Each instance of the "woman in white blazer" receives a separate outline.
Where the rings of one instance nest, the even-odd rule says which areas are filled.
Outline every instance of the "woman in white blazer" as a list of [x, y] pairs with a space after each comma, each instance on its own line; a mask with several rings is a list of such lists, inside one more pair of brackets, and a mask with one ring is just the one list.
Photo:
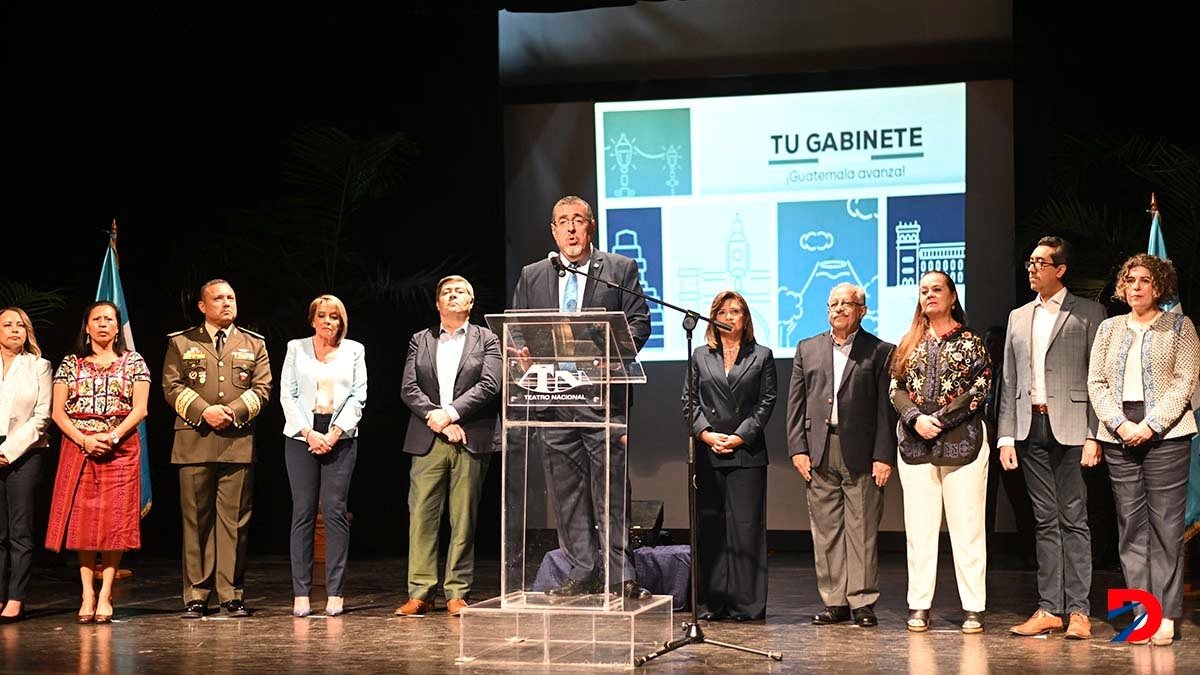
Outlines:
[[17, 622], [24, 618], [24, 600], [32, 566], [34, 493], [41, 475], [44, 458], [40, 449], [48, 447], [46, 432], [50, 419], [52, 392], [51, 363], [43, 359], [28, 315], [21, 308], [12, 307], [0, 310], [0, 443], [0, 504], [6, 509], [6, 518], [0, 518], [0, 600], [4, 601], [0, 615], [0, 624]]
[[312, 585], [313, 541], [316, 515], [319, 503], [326, 531], [326, 615], [335, 617], [343, 612], [343, 582], [349, 543], [348, 494], [357, 452], [357, 431], [368, 392], [364, 345], [346, 338], [348, 318], [344, 304], [333, 295], [322, 295], [311, 301], [307, 316], [315, 334], [311, 337], [290, 341], [282, 370], [280, 398], [285, 418], [285, 457], [293, 501], [290, 547], [294, 594], [293, 616], [303, 617], [311, 613], [309, 598]]

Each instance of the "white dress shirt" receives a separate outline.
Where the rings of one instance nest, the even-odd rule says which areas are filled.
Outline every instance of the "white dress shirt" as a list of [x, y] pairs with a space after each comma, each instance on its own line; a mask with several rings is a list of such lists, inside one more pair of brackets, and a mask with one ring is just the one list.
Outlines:
[[833, 351], [833, 404], [830, 419], [830, 425], [836, 427], [838, 423], [838, 413], [837, 396], [845, 369], [848, 363], [850, 351], [857, 331], [849, 335], [843, 343], [839, 344], [831, 331], [831, 343]]
[[[577, 278], [577, 294], [576, 298], [578, 310], [584, 310], [583, 301], [585, 288], [589, 278], [581, 275], [587, 273], [590, 266], [590, 259], [592, 255], [592, 248], [589, 246], [586, 256], [576, 267], [581, 274], [576, 275], [568, 271], [565, 275], [559, 278], [558, 289], [558, 307], [563, 307], [563, 303], [566, 290], [567, 281], [573, 276]], [[561, 260], [563, 264], [568, 266], [572, 263], [562, 256]]]
[[1033, 313], [1031, 344], [1031, 384], [1030, 397], [1032, 404], [1042, 405], [1047, 403], [1045, 380], [1045, 359], [1051, 340], [1051, 336], [1067, 291], [1065, 286], [1048, 299], [1044, 299], [1039, 295]]
[[[1031, 367], [1031, 387], [1029, 392], [1030, 400], [1033, 405], [1044, 405], [1047, 401], [1045, 381], [1045, 358], [1049, 348], [1053, 330], [1068, 288], [1063, 287], [1048, 299], [1043, 299], [1041, 295], [1037, 297], [1032, 320], [1031, 349], [1030, 359]], [[1015, 437], [999, 437], [996, 443], [996, 447], [1015, 446]]]
[[453, 422], [457, 422], [461, 417], [451, 404], [454, 399], [454, 387], [459, 366], [464, 348], [467, 324], [465, 323], [453, 332], [448, 331], [443, 325], [440, 329], [436, 357], [439, 386], [439, 404], [448, 414]]

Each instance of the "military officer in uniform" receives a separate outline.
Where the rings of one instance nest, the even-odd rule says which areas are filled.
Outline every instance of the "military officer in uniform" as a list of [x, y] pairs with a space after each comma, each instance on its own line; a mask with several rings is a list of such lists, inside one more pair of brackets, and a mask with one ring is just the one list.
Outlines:
[[249, 616], [243, 597], [246, 539], [252, 504], [252, 467], [254, 459], [253, 421], [269, 400], [272, 378], [264, 337], [233, 324], [237, 314], [236, 295], [227, 281], [216, 279], [202, 285], [198, 307], [204, 315], [204, 324], [171, 335], [163, 368], [163, 387], [167, 401], [177, 413], [171, 463], [179, 466], [181, 507], [183, 526], [183, 619], [202, 618], [214, 589], [223, 612], [230, 617]]

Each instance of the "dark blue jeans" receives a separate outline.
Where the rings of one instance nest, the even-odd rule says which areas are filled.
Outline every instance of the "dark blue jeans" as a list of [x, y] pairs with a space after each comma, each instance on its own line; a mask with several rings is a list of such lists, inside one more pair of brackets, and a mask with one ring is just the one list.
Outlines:
[[324, 522], [326, 550], [326, 588], [328, 596], [342, 596], [344, 577], [349, 545], [349, 523], [347, 515], [348, 494], [357, 453], [357, 438], [342, 439], [326, 455], [316, 455], [310, 452], [306, 442], [289, 437], [285, 442], [285, 457], [293, 501], [290, 548], [294, 595], [298, 597], [307, 597], [311, 592], [315, 520], [319, 503]]

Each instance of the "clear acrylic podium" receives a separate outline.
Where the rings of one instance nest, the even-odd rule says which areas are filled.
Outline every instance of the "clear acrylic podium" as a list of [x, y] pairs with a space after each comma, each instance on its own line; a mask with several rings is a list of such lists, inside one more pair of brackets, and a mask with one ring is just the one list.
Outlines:
[[[539, 310], [487, 315], [488, 326], [501, 338], [505, 359], [499, 440], [502, 445], [502, 533], [500, 595], [462, 610], [459, 663], [478, 663], [631, 667], [635, 656], [652, 651], [672, 636], [672, 596], [655, 596], [645, 601], [628, 600], [620, 593], [624, 580], [635, 578], [627, 552], [629, 499], [627, 475], [627, 385], [646, 381], [625, 316], [621, 312], [587, 311], [573, 313]], [[539, 567], [553, 550], [573, 578], [586, 580], [584, 593], [555, 596], [536, 583]]]

